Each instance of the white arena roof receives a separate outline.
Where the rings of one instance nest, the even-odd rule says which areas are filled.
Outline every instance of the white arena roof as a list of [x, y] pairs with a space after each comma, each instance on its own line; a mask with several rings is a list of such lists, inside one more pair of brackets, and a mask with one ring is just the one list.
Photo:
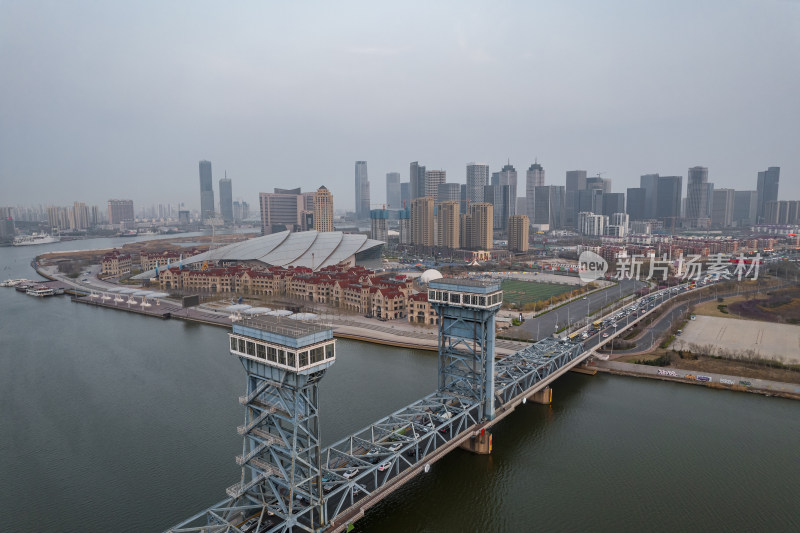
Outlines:
[[[371, 239], [361, 234], [347, 234], [340, 232], [319, 232], [318, 231], [293, 232], [285, 231], [254, 238], [220, 247], [182, 260], [183, 265], [187, 266], [206, 261], [212, 262], [223, 261], [256, 261], [271, 266], [294, 267], [301, 266], [311, 268], [315, 271], [327, 266], [334, 265], [367, 251], [378, 253], [385, 242]], [[148, 279], [155, 276], [155, 269], [135, 276], [135, 279]], [[160, 266], [159, 271], [177, 265], [173, 264]]]

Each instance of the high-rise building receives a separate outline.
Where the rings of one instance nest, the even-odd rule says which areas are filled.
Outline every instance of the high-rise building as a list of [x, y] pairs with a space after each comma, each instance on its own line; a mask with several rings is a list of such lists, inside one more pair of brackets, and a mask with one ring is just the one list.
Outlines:
[[232, 185], [231, 180], [225, 177], [219, 180], [220, 213], [221, 213], [223, 219], [226, 223], [234, 221], [233, 210]]
[[710, 214], [707, 210], [708, 204], [708, 169], [705, 167], [696, 166], [689, 169], [687, 183], [687, 191], [686, 212], [685, 216], [688, 226], [694, 228], [707, 228], [710, 220]]
[[203, 160], [199, 162], [199, 173], [201, 202], [200, 213], [202, 223], [208, 218], [213, 218], [215, 215], [215, 207], [212, 176], [212, 167], [210, 161]]
[[758, 201], [758, 191], [735, 191], [734, 197], [733, 222], [737, 227], [745, 227], [753, 225], [757, 223]]
[[425, 196], [425, 189], [426, 191], [425, 180], [426, 168], [415, 161], [415, 162], [410, 163], [409, 180], [410, 178], [410, 200], [412, 201], [417, 198]]
[[764, 223], [772, 225], [796, 225], [800, 220], [800, 201], [796, 200], [792, 201], [781, 200], [777, 201], [768, 201], [765, 205]]
[[508, 239], [508, 247], [509, 251], [520, 253], [524, 253], [528, 251], [529, 247], [529, 230], [530, 222], [528, 216], [524, 215], [514, 215], [509, 218], [508, 229], [509, 236]]
[[0, 207], [0, 242], [7, 243], [13, 241], [15, 236], [14, 211], [13, 207]]
[[460, 202], [456, 201], [445, 201], [440, 203], [437, 209], [437, 245], [441, 247], [455, 249], [460, 247]]
[[657, 203], [655, 217], [663, 221], [665, 229], [673, 229], [677, 224], [678, 219], [680, 219], [682, 191], [682, 176], [659, 176], [657, 183], [656, 197]]
[[478, 250], [489, 250], [493, 248], [493, 205], [486, 202], [479, 202], [470, 205], [469, 209], [468, 220], [469, 229], [467, 231], [470, 242], [466, 247]]
[[562, 227], [565, 196], [565, 186], [544, 185], [535, 187], [535, 205], [534, 209], [535, 217], [531, 223], [535, 226], [541, 229], [556, 229]]
[[640, 187], [638, 188], [627, 188], [627, 196], [626, 211], [632, 221], [646, 220], [645, 214], [646, 198], [646, 189]]
[[367, 165], [367, 161], [355, 161], [355, 207], [357, 219], [365, 219], [369, 218], [370, 206], [370, 190], [368, 176]]
[[466, 213], [467, 206], [469, 202], [468, 199], [468, 190], [466, 184], [460, 184], [460, 211], [462, 215]]
[[778, 200], [778, 194], [780, 171], [780, 167], [768, 167], [767, 171], [762, 171], [758, 172], [757, 182], [758, 206], [757, 218], [758, 222], [763, 222], [765, 218], [765, 206], [767, 202]]
[[600, 190], [604, 193], [611, 193], [611, 180], [608, 178], [603, 178], [599, 175], [594, 177], [590, 177], [586, 179], [586, 188], [589, 189]]
[[640, 188], [645, 189], [645, 200], [643, 220], [647, 220], [656, 218], [657, 208], [657, 193], [659, 174], [649, 174], [640, 176]]
[[114, 225], [125, 223], [134, 223], [134, 206], [132, 200], [110, 199], [108, 202], [107, 212], [109, 224]]
[[370, 211], [371, 235], [373, 239], [388, 242], [388, 211], [385, 209], [375, 209]]
[[446, 183], [446, 171], [442, 170], [429, 170], [425, 172], [425, 192], [424, 196], [432, 196], [434, 200], [435, 205], [440, 201], [438, 197], [439, 185]]
[[294, 231], [302, 226], [302, 212], [314, 212], [314, 199], [315, 193], [302, 193], [300, 188], [288, 189], [275, 188], [273, 193], [259, 193], [261, 215], [262, 235], [270, 234], [274, 232], [287, 230]]
[[333, 197], [331, 193], [325, 186], [321, 186], [314, 195], [314, 207], [313, 228], [319, 232], [334, 232], [333, 212], [334, 213]]
[[406, 209], [410, 208], [411, 203], [410, 184], [409, 182], [401, 182], [400, 186], [401, 194], [401, 201], [398, 207], [400, 209]]
[[504, 232], [507, 228], [507, 223], [509, 215], [510, 185], [499, 185], [499, 173], [495, 173], [495, 184], [484, 186], [484, 202], [490, 203], [494, 206], [493, 211], [493, 227], [496, 232]]
[[386, 174], [386, 201], [387, 207], [390, 207], [394, 209], [401, 209], [402, 207], [400, 172], [391, 172]]
[[514, 167], [509, 163], [502, 168], [498, 175], [499, 179], [498, 184], [501, 186], [509, 186], [507, 192], [503, 192], [502, 200], [504, 204], [504, 210], [505, 218], [502, 224], [504, 228], [507, 226], [507, 218], [516, 214], [517, 182], [517, 173]]
[[712, 196], [713, 200], [711, 215], [711, 225], [715, 227], [721, 227], [723, 228], [732, 226], [735, 191], [732, 189], [723, 188], [719, 189], [715, 189]]
[[526, 192], [525, 197], [526, 211], [517, 213], [521, 214], [525, 213], [530, 221], [534, 220], [535, 196], [535, 187], [544, 186], [545, 178], [545, 169], [537, 162], [536, 162], [530, 166], [526, 173]]
[[460, 204], [461, 202], [461, 194], [462, 184], [454, 183], [443, 183], [439, 184], [436, 196], [435, 205], [438, 205], [444, 202], [450, 201], [454, 201]]
[[563, 223], [564, 227], [572, 229], [577, 229], [578, 223], [579, 203], [580, 191], [586, 191], [586, 180], [587, 172], [583, 170], [566, 171], [565, 205], [564, 210], [564, 219]]
[[434, 246], [434, 197], [424, 196], [412, 200], [411, 211], [411, 243], [417, 246]]
[[472, 162], [466, 165], [466, 192], [469, 203], [483, 202], [483, 187], [489, 184], [489, 166], [485, 164]]
[[614, 213], [625, 213], [625, 197], [624, 193], [604, 193], [602, 199], [602, 214], [610, 217]]
[[600, 236], [605, 235], [605, 228], [608, 224], [608, 217], [606, 216], [589, 212], [581, 212], [579, 215], [579, 230], [583, 235]]
[[410, 206], [403, 209], [398, 212], [399, 232], [399, 240], [400, 244], [411, 244], [412, 240], [411, 234], [410, 213]]

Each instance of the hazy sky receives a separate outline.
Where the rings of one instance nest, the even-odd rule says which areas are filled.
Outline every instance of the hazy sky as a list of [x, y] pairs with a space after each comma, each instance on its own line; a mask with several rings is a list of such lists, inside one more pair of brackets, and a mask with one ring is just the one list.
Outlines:
[[498, 171], [508, 158], [522, 176], [535, 157], [545, 167], [547, 184], [564, 184], [566, 170], [581, 169], [613, 179], [614, 192], [637, 185], [640, 174], [684, 175], [691, 165], [709, 166], [709, 179], [719, 187], [755, 190], [756, 172], [770, 166], [781, 166], [780, 198], [800, 200], [800, 2], [762, 0], [482, 2], [258, 2], [143, 2], [0, 0], [0, 205], [71, 204], [73, 200], [102, 205], [110, 198], [132, 198], [137, 205], [180, 202], [199, 208], [198, 160], [212, 160], [215, 188], [225, 169], [233, 182], [233, 195], [255, 205], [258, 194], [277, 187], [331, 188], [336, 208], [354, 207], [354, 160], [367, 160], [374, 204], [385, 200], [385, 172], [398, 171], [407, 182], [409, 162], [418, 160], [430, 169], [447, 169], [449, 182], [464, 182], [466, 162], [481, 161]]

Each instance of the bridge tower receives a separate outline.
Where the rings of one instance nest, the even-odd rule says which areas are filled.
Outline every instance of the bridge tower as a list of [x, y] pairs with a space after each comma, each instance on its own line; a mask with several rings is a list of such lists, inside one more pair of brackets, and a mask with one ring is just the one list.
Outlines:
[[428, 288], [428, 300], [437, 312], [439, 321], [438, 390], [460, 396], [479, 405], [479, 420], [490, 420], [494, 418], [494, 375], [495, 317], [501, 306], [503, 295], [498, 282], [490, 281], [447, 278], [430, 281]]
[[234, 518], [243, 520], [261, 511], [264, 520], [271, 513], [280, 518], [286, 531], [320, 531], [327, 523], [327, 514], [322, 497], [321, 457], [318, 412], [318, 386], [327, 369], [335, 362], [335, 343], [331, 329], [325, 326], [272, 316], [245, 319], [235, 324], [229, 337], [231, 354], [239, 358], [247, 374], [247, 394], [239, 398], [246, 411], [244, 424], [238, 427], [238, 433], [244, 436], [242, 454], [235, 459], [242, 467], [240, 482], [228, 488], [231, 513], [238, 512], [239, 516], [225, 517], [232, 523]]

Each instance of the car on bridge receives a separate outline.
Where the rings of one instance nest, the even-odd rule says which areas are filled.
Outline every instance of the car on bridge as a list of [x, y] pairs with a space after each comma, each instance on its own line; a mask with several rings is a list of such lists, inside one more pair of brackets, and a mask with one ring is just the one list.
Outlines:
[[343, 473], [343, 477], [346, 479], [350, 479], [357, 475], [358, 473], [358, 469], [356, 468], [351, 468], [351, 469]]
[[603, 332], [602, 337], [605, 338], [609, 337], [609, 334], [608, 333], [604, 333]]
[[388, 469], [392, 466], [393, 462], [393, 460], [386, 460], [378, 466], [378, 471], [384, 471]]

